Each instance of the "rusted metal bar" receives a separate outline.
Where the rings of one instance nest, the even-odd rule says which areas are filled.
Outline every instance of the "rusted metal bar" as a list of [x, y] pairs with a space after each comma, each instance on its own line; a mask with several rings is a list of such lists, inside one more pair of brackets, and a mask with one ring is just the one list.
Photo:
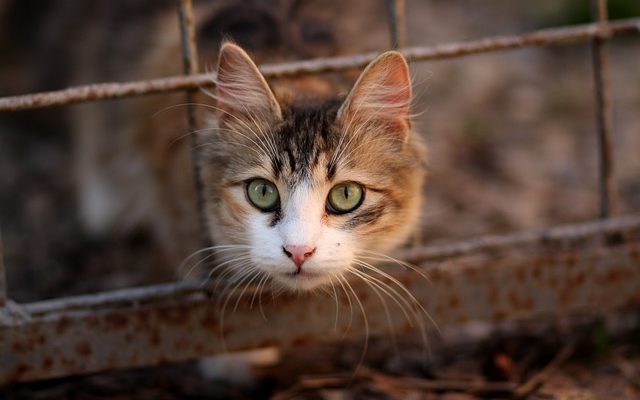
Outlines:
[[[607, 36], [606, 31], [601, 35], [594, 37], [592, 41], [592, 56], [596, 106], [596, 112], [598, 136], [600, 203], [600, 218], [605, 218], [617, 212], [617, 186], [615, 180], [615, 174], [612, 139], [613, 131], [613, 125], [612, 106], [607, 48]], [[606, 29], [608, 16], [606, 0], [591, 0], [592, 12], [597, 23]]]
[[556, 242], [580, 242], [586, 238], [598, 235], [612, 236], [617, 232], [630, 230], [640, 226], [640, 215], [628, 215], [623, 217], [612, 218], [575, 225], [557, 227], [531, 232], [526, 231], [507, 235], [488, 235], [451, 244], [438, 245], [406, 250], [399, 255], [400, 259], [412, 260], [416, 262], [440, 260], [452, 257], [481, 252], [494, 252], [521, 246], [527, 246], [535, 243]]
[[[405, 48], [400, 51], [410, 60], [421, 61], [444, 59], [495, 51], [526, 47], [554, 45], [581, 42], [603, 35], [618, 36], [640, 33], [640, 17], [612, 22], [605, 26], [596, 23], [576, 26], [541, 30], [522, 35], [493, 37], [477, 40], [430, 46], [422, 46]], [[0, 111], [15, 111], [64, 105], [88, 101], [95, 101], [161, 93], [199, 88], [213, 85], [210, 74], [197, 74], [186, 77], [182, 76], [123, 83], [106, 83], [75, 87], [62, 90], [25, 95], [0, 98]], [[273, 78], [343, 70], [363, 67], [378, 56], [377, 52], [364, 54], [316, 59], [279, 64], [263, 65], [260, 69], [268, 77]]]
[[[181, 39], [181, 44], [183, 64], [183, 71], [185, 76], [196, 75], [199, 71], [199, 66], [195, 27], [192, 0], [178, 0], [178, 11]], [[191, 157], [194, 185], [197, 195], [197, 208], [201, 217], [204, 216], [203, 212], [204, 202], [202, 195], [202, 182], [200, 178], [200, 163], [198, 159], [197, 145], [198, 143], [196, 131], [198, 128], [198, 122], [196, 118], [195, 103], [195, 89], [191, 89], [186, 92], [187, 107], [186, 111], [187, 115], [187, 123], [191, 146]]]
[[[361, 282], [351, 283], [368, 318], [363, 318], [357, 302], [346, 295], [289, 295], [258, 294], [252, 287], [239, 296], [237, 292], [224, 295], [208, 293], [193, 282], [119, 291], [15, 306], [19, 308], [12, 318], [0, 318], [0, 384], [191, 359], [221, 352], [273, 345], [292, 346], [314, 341], [338, 340], [346, 333], [351, 337], [361, 336], [368, 330], [371, 334], [417, 332], [419, 324], [410, 322], [392, 300], [388, 299], [389, 314], [384, 312], [378, 297]], [[420, 263], [419, 270], [429, 275], [430, 283], [423, 279], [414, 271], [388, 267], [387, 271], [404, 286], [426, 309], [441, 328], [473, 321], [491, 322], [584, 313], [595, 315], [640, 302], [640, 216], [633, 216], [626, 225], [622, 219], [563, 228], [541, 242], [537, 236], [515, 249], [505, 245], [504, 252], [493, 249], [488, 257], [472, 253], [460, 258], [450, 258], [445, 262]], [[615, 242], [603, 240], [613, 229], [621, 239]], [[393, 285], [389, 279], [379, 275], [380, 280]], [[576, 247], [575, 239], [586, 245]], [[434, 327], [425, 317], [424, 324]], [[336, 301], [340, 308], [335, 316]]]
[[[627, 216], [552, 228], [543, 230], [519, 232], [506, 235], [490, 235], [449, 244], [426, 246], [420, 249], [412, 249], [397, 254], [398, 259], [419, 263], [434, 261], [484, 252], [502, 252], [518, 247], [522, 247], [548, 243], [570, 243], [583, 242], [589, 238], [598, 238], [607, 237], [622, 232], [629, 232], [640, 231], [640, 215], [627, 215]], [[40, 315], [50, 312], [58, 312], [114, 306], [140, 304], [152, 301], [162, 301], [185, 297], [206, 291], [206, 287], [201, 282], [193, 281], [172, 284], [156, 285], [151, 287], [135, 288], [102, 293], [78, 296], [28, 304], [23, 306], [30, 315]]]
[[[194, 75], [199, 72], [198, 59], [198, 55], [194, 22], [193, 8], [191, 0], [178, 0], [178, 12], [180, 27], [183, 64], [183, 69], [184, 75]], [[192, 106], [187, 107], [189, 129], [192, 130], [196, 129], [196, 125], [195, 112]], [[193, 89], [186, 92], [189, 104], [193, 102]]]
[[387, 0], [389, 24], [390, 29], [391, 43], [392, 48], [395, 49], [403, 48], [407, 46], [406, 13], [405, 0]]
[[7, 290], [6, 277], [6, 273], [4, 265], [4, 254], [3, 250], [2, 233], [0, 229], [0, 308], [4, 307], [6, 303], [7, 299]]

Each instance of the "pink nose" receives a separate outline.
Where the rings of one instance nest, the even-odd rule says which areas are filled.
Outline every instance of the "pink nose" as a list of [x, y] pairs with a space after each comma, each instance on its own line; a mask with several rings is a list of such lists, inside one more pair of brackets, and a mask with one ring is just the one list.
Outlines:
[[297, 267], [299, 272], [304, 262], [315, 253], [316, 247], [309, 245], [286, 245], [282, 247], [284, 252], [294, 262]]

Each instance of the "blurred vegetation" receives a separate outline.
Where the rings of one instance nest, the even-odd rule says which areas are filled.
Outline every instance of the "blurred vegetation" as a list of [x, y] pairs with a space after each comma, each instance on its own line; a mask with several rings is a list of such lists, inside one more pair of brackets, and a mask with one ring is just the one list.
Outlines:
[[[538, 10], [541, 25], [550, 26], [581, 24], [592, 22], [593, 18], [591, 11], [591, 1], [587, 0], [568, 0], [564, 1], [554, 1], [541, 3]], [[609, 19], [620, 19], [636, 17], [640, 16], [640, 1], [634, 0], [608, 0], [608, 7]]]

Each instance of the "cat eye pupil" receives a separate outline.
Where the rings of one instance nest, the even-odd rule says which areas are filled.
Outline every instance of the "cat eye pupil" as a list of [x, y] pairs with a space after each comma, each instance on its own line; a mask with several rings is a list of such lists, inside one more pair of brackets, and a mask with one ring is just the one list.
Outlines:
[[249, 181], [246, 188], [247, 198], [251, 204], [262, 211], [275, 211], [279, 206], [279, 194], [277, 188], [273, 183], [260, 178]]
[[354, 182], [347, 182], [345, 183], [341, 183], [336, 185], [331, 189], [327, 198], [327, 203], [326, 207], [327, 211], [333, 214], [344, 214], [352, 211], [358, 208], [362, 203], [364, 199], [364, 190], [362, 186]]

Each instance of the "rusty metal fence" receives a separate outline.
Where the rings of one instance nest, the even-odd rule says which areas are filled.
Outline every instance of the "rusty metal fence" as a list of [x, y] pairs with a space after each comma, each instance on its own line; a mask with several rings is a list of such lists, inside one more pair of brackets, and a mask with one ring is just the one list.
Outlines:
[[[592, 45], [600, 168], [600, 218], [594, 222], [502, 236], [487, 236], [443, 246], [417, 247], [405, 251], [401, 258], [416, 265], [420, 273], [409, 270], [391, 272], [380, 281], [402, 284], [431, 315], [430, 327], [446, 327], [473, 321], [495, 322], [513, 319], [547, 318], [570, 313], [586, 313], [592, 315], [640, 303], [640, 215], [616, 216], [616, 189], [613, 173], [611, 107], [606, 43], [614, 37], [640, 33], [640, 18], [607, 22], [606, 0], [592, 0], [595, 23], [541, 30], [521, 35], [503, 36], [432, 46], [406, 47], [405, 1], [388, 1], [392, 44], [411, 61], [435, 60], [509, 49], [590, 41]], [[246, 349], [269, 345], [292, 345], [371, 333], [405, 333], [416, 330], [416, 321], [401, 304], [390, 304], [386, 313], [380, 312], [381, 302], [364, 283], [354, 284], [353, 295], [358, 294], [357, 305], [348, 294], [296, 296], [294, 301], [287, 301], [287, 295], [256, 292], [253, 288], [229, 300], [237, 311], [225, 314], [220, 299], [200, 282], [181, 282], [20, 304], [8, 299], [0, 242], [0, 384], [185, 360], [230, 350]], [[191, 0], [178, 0], [185, 75], [137, 82], [94, 84], [50, 92], [0, 98], [0, 112], [23, 110], [176, 91], [190, 91], [212, 84], [208, 74], [199, 74]], [[261, 66], [266, 77], [290, 76], [363, 67], [377, 55], [372, 53]], [[195, 114], [189, 109], [188, 121], [193, 126]], [[421, 278], [422, 272], [428, 276], [429, 282]]]

